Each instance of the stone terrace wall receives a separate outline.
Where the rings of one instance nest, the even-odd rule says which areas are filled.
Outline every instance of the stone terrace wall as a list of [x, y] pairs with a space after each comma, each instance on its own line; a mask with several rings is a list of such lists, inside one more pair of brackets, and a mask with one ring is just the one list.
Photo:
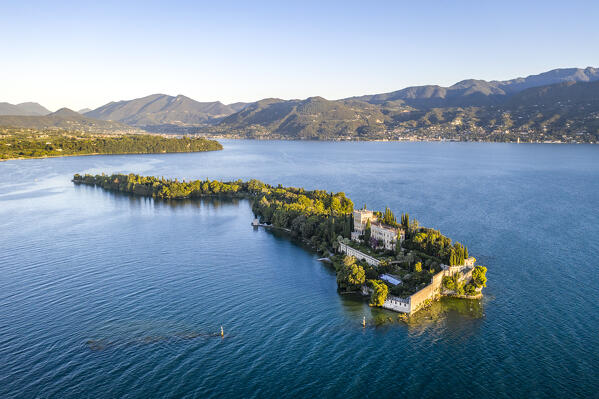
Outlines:
[[410, 296], [410, 313], [417, 311], [422, 305], [425, 300], [432, 299], [440, 295], [442, 280], [446, 273], [446, 271], [440, 271], [432, 277], [431, 283], [417, 292]]
[[427, 299], [433, 299], [440, 295], [443, 277], [451, 275], [459, 270], [462, 275], [459, 281], [469, 281], [472, 277], [473, 267], [463, 267], [463, 266], [456, 270], [453, 269], [443, 270], [433, 276], [431, 283], [411, 296], [410, 297], [410, 312], [414, 312], [418, 310]]
[[358, 250], [357, 250], [350, 246], [339, 241], [339, 251], [348, 255], [356, 257], [359, 260], [363, 260], [367, 263], [373, 266], [378, 266], [380, 262], [375, 258], [364, 253]]

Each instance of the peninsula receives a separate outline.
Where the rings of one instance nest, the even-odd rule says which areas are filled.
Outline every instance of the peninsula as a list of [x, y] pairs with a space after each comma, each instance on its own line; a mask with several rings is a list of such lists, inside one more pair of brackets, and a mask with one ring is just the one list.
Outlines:
[[442, 296], [453, 296], [463, 298], [480, 298], [486, 283], [486, 267], [475, 264], [476, 260], [469, 256], [467, 247], [443, 235], [437, 230], [420, 226], [409, 214], [402, 214], [399, 223], [393, 212], [387, 208], [382, 212], [354, 208], [354, 204], [345, 194], [291, 187], [272, 186], [257, 180], [224, 182], [216, 180], [184, 181], [131, 174], [95, 175], [74, 174], [73, 183], [96, 186], [109, 190], [166, 200], [189, 199], [208, 197], [235, 198], [246, 198], [250, 200], [255, 219], [253, 224], [283, 229], [308, 244], [321, 255], [329, 256], [336, 270], [338, 288], [341, 293], [357, 293], [370, 296], [370, 305], [411, 315]]
[[163, 137], [159, 135], [141, 134], [95, 134], [62, 130], [43, 129], [0, 128], [0, 160], [53, 157], [81, 155], [114, 154], [138, 154], [184, 152], [197, 152], [222, 150], [222, 145], [217, 141], [204, 138], [180, 136]]

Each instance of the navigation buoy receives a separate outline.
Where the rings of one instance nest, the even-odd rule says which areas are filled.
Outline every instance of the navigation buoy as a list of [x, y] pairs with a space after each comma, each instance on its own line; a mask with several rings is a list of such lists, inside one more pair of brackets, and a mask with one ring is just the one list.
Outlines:
[[365, 316], [363, 318], [363, 322], [362, 323], [363, 327], [366, 327], [366, 323]]
[[224, 331], [222, 325], [221, 327], [221, 331], [220, 334], [222, 338], [224, 335]]

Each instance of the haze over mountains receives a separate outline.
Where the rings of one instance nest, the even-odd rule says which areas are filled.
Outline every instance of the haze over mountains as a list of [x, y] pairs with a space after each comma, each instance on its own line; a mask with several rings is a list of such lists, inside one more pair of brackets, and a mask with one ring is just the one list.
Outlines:
[[[264, 99], [253, 103], [241, 103], [226, 105], [219, 102], [198, 102], [181, 95], [175, 97], [159, 94], [127, 101], [112, 102], [85, 114], [90, 117], [121, 122], [156, 132], [201, 133], [267, 138], [333, 139], [341, 137], [348, 138], [385, 138], [385, 132], [394, 131], [401, 133], [412, 131], [422, 133], [422, 129], [431, 130], [431, 126], [454, 130], [469, 128], [474, 129], [509, 129], [515, 127], [525, 129], [546, 129], [542, 117], [533, 118], [521, 109], [530, 104], [532, 92], [521, 97], [516, 96], [530, 89], [568, 82], [588, 83], [599, 80], [599, 69], [590, 67], [583, 69], [576, 68], [558, 69], [535, 75], [503, 81], [465, 80], [448, 87], [433, 85], [410, 87], [393, 92], [355, 97], [337, 100], [327, 100], [321, 97], [313, 97], [303, 100]], [[559, 101], [556, 95], [566, 101], [576, 100], [563, 96], [575, 96], [581, 90], [553, 90], [538, 94], [546, 102]], [[504, 119], [503, 113], [516, 112], [520, 110], [517, 121], [497, 122], [497, 118]], [[556, 110], [551, 108], [551, 115], [544, 115], [548, 119], [554, 118]]]
[[490, 81], [470, 79], [459, 82], [449, 87], [444, 87], [433, 85], [411, 87], [388, 93], [361, 96], [352, 98], [374, 104], [382, 104], [390, 102], [400, 102], [411, 106], [429, 108], [435, 107], [478, 106], [502, 103], [509, 96], [529, 88], [555, 84], [563, 82], [587, 82], [599, 80], [599, 69], [588, 67], [584, 69], [573, 68], [565, 69], [557, 69], [536, 75], [504, 81]]
[[[577, 136], [599, 135], [599, 69], [588, 67], [584, 69], [573, 68], [552, 70], [544, 73], [504, 81], [464, 80], [448, 87], [432, 85], [410, 87], [387, 93], [360, 96], [337, 100], [327, 100], [321, 97], [287, 100], [272, 98], [250, 103], [199, 102], [182, 95], [173, 96], [157, 94], [131, 100], [112, 102], [93, 110], [81, 110], [82, 114], [39, 116], [49, 111], [35, 103], [14, 104], [0, 103], [0, 113], [16, 112], [12, 115], [37, 115], [38, 121], [13, 117], [12, 123], [28, 126], [50, 124], [54, 127], [78, 126], [101, 126], [100, 121], [105, 121], [105, 128], [111, 129], [128, 125], [154, 132], [173, 133], [202, 133], [216, 135], [257, 138], [334, 139], [395, 139], [408, 136], [483, 139], [487, 136], [502, 140], [507, 138], [500, 135], [512, 134], [546, 137], [556, 132], [566, 139]], [[0, 116], [0, 125], [12, 122]], [[69, 117], [78, 122], [67, 123]]]
[[31, 102], [27, 102], [14, 105], [6, 102], [0, 102], [0, 115], [10, 115], [37, 116], [50, 114], [49, 110], [37, 103]]
[[93, 133], [142, 133], [142, 130], [122, 123], [95, 119], [84, 116], [79, 113], [63, 107], [55, 112], [44, 115], [0, 115], [0, 127], [12, 127], [34, 129], [61, 129], [73, 131]]
[[145, 97], [126, 101], [111, 102], [94, 110], [85, 113], [86, 116], [99, 119], [117, 121], [136, 126], [147, 126], [168, 124], [187, 125], [200, 125], [236, 112], [243, 108], [244, 103], [237, 103], [229, 106], [218, 101], [214, 102], [199, 102], [179, 94], [175, 97], [163, 94], [154, 94]]

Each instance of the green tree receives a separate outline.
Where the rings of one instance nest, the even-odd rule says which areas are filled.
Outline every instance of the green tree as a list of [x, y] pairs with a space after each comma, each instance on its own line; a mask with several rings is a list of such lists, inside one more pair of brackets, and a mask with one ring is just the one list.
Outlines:
[[452, 266], [457, 265], [457, 258], [454, 250], [452, 249], [450, 254], [449, 261], [449, 265]]
[[452, 276], [444, 276], [442, 281], [443, 287], [449, 290], [453, 290], [452, 291], [455, 289], [455, 285], [453, 279], [450, 277]]
[[409, 220], [410, 218], [408, 213], [404, 213], [401, 217], [401, 224], [404, 229], [405, 230], [407, 231], [408, 230], [410, 226], [410, 222]]
[[344, 256], [343, 262], [337, 275], [337, 282], [339, 288], [346, 291], [350, 291], [358, 289], [365, 281], [365, 273], [364, 268], [356, 263], [356, 258], [352, 256]]
[[472, 277], [473, 281], [477, 288], [478, 287], [486, 287], [487, 278], [486, 276], [487, 268], [484, 266], [475, 266], [472, 272]]
[[414, 271], [418, 273], [422, 272], [422, 264], [421, 262], [417, 262], [414, 266]]
[[473, 284], [470, 283], [465, 286], [464, 291], [466, 295], [472, 296], [476, 295], [476, 288], [474, 284]]
[[364, 242], [368, 244], [370, 243], [371, 233], [371, 224], [370, 219], [368, 219], [365, 227], [364, 238]]
[[383, 216], [383, 223], [388, 224], [386, 225], [396, 226], [397, 224], [396, 218], [392, 211], [388, 208], [386, 206]]
[[370, 300], [370, 306], [381, 307], [384, 303], [387, 297], [388, 293], [388, 286], [380, 280], [369, 280], [370, 285], [373, 290]]

